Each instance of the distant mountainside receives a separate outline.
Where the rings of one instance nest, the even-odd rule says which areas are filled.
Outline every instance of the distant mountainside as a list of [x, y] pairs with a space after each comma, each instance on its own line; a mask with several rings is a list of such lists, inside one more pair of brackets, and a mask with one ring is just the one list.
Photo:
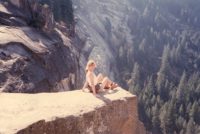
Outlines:
[[[199, 52], [199, 39], [200, 15], [197, 13], [200, 11], [199, 6], [200, 2], [193, 0], [186, 0], [182, 1], [178, 0], [173, 1], [171, 0], [164, 1], [158, 0], [112, 0], [108, 1], [94, 0], [74, 0], [72, 1], [68, 0], [64, 1], [60, 0], [56, 2], [53, 0], [40, 0], [42, 4], [47, 3], [54, 10], [54, 14], [57, 21], [66, 21], [68, 25], [71, 23], [75, 25], [75, 43], [80, 49], [81, 66], [84, 66], [87, 59], [92, 58], [96, 60], [99, 65], [97, 72], [102, 72], [117, 80], [125, 87], [129, 87], [127, 82], [132, 77], [130, 75], [134, 68], [134, 64], [136, 63], [140, 65], [141, 74], [140, 85], [142, 86], [147, 77], [153, 74], [157, 75], [160, 68], [162, 54], [165, 46], [169, 46], [171, 52], [175, 53], [170, 55], [183, 55], [177, 53], [184, 53], [183, 60], [185, 62], [173, 64], [176, 74], [172, 73], [170, 77], [178, 83], [183, 71], [192, 73], [198, 71], [200, 66], [200, 62], [199, 55], [190, 54]], [[186, 52], [177, 52], [182, 49]], [[61, 12], [63, 8], [64, 12]]]

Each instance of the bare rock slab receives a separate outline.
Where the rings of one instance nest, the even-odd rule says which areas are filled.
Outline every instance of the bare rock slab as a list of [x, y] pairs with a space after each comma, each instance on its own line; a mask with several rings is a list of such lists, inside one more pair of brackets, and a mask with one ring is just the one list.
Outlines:
[[138, 117], [137, 106], [137, 97], [133, 95], [125, 90], [119, 88], [117, 89], [103, 92], [99, 93], [97, 97], [93, 96], [93, 94], [79, 90], [71, 91], [67, 92], [53, 93], [27, 94], [5, 93], [0, 93], [0, 134], [66, 134], [144, 134], [144, 128], [143, 124], [139, 121]]

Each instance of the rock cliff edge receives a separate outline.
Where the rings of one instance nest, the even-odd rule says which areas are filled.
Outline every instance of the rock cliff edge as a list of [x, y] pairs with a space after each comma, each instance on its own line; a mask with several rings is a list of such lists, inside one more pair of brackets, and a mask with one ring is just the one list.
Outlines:
[[137, 108], [137, 97], [122, 89], [120, 88], [113, 91], [101, 92], [98, 97], [94, 97], [91, 93], [83, 92], [80, 90], [58, 93], [50, 93], [30, 94], [0, 93], [0, 134], [11, 134], [15, 133], [20, 134], [144, 134], [144, 129], [143, 124], [139, 121], [138, 117]]

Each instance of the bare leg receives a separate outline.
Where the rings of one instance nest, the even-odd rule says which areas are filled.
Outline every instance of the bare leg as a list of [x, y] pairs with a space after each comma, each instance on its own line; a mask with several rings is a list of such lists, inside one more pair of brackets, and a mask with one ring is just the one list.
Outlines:
[[96, 82], [97, 80], [97, 83], [101, 83], [103, 81], [104, 77], [101, 73], [99, 74], [98, 74], [97, 78]]
[[105, 77], [102, 82], [102, 88], [109, 87], [111, 85], [112, 81], [107, 77]]
[[86, 88], [88, 86], [88, 82], [87, 84], [86, 80], [82, 88], [82, 89]]

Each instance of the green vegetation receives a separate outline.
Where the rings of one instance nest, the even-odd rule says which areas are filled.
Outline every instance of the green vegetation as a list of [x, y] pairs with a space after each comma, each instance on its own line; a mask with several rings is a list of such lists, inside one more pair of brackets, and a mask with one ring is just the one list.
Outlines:
[[129, 90], [133, 93], [138, 95], [139, 101], [139, 105], [140, 120], [144, 122], [146, 128], [154, 134], [200, 134], [200, 56], [200, 15], [196, 12], [200, 10], [200, 2], [193, 0], [175, 1], [169, 0], [147, 0], [140, 1], [138, 0], [134, 0], [133, 3], [138, 10], [134, 13], [139, 16], [136, 24], [131, 24], [132, 33], [135, 37], [133, 46], [134, 54], [133, 58], [135, 63], [133, 67], [130, 64], [125, 70], [133, 73], [129, 77], [130, 79]]

